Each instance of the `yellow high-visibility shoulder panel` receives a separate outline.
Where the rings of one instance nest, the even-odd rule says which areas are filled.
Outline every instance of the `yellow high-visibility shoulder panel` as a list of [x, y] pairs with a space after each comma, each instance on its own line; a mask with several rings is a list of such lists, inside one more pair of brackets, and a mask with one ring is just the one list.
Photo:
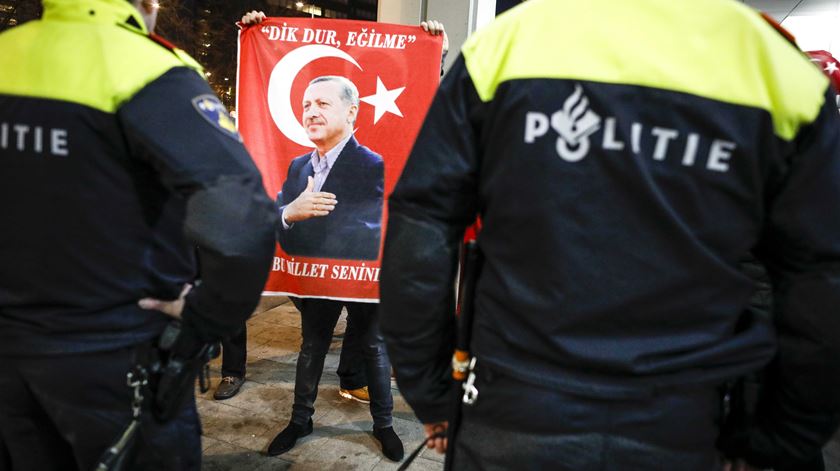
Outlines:
[[[9, 30], [0, 36], [0, 94], [37, 97], [72, 102], [110, 113], [148, 84], [175, 67], [189, 67], [201, 73], [200, 66], [185, 54], [176, 54], [149, 39], [136, 11], [126, 0], [93, 0], [74, 2], [63, 0], [46, 1], [44, 19], [31, 22]], [[125, 23], [84, 18], [92, 8], [101, 17], [127, 19], [133, 17], [142, 26], [134, 27]]]
[[499, 85], [510, 80], [540, 78], [578, 80], [643, 86], [687, 93], [727, 103], [763, 109], [772, 115], [776, 135], [790, 141], [802, 126], [814, 120], [824, 102], [827, 78], [752, 9], [729, 0], [586, 0], [531, 0], [499, 17], [495, 22], [469, 38], [462, 50], [466, 65], [482, 101], [492, 100]]

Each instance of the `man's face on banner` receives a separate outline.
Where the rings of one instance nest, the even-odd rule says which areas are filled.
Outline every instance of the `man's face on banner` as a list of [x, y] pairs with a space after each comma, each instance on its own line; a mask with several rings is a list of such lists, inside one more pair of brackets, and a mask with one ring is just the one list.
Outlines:
[[351, 133], [357, 107], [343, 100], [342, 95], [343, 89], [341, 83], [334, 81], [323, 81], [311, 85], [306, 89], [303, 99], [303, 122], [309, 139], [319, 147], [326, 146], [327, 150], [339, 142], [344, 137]]

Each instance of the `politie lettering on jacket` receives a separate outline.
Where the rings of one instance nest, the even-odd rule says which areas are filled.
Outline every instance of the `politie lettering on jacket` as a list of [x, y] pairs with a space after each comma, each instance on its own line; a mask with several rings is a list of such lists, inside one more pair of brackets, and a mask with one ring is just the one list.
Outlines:
[[338, 280], [365, 281], [379, 282], [380, 268], [368, 266], [365, 262], [360, 265], [335, 265], [331, 264], [303, 262], [297, 261], [293, 258], [291, 260], [280, 257], [275, 257], [272, 270], [287, 273], [293, 276], [307, 278], [316, 278]]
[[65, 157], [69, 155], [69, 149], [68, 145], [69, 135], [67, 130], [58, 128], [48, 128], [22, 123], [0, 122], [0, 150], [31, 154], [41, 154]]
[[[704, 165], [707, 170], [717, 172], [728, 172], [729, 162], [738, 145], [733, 142], [721, 139], [711, 139], [696, 132], [689, 132], [658, 126], [650, 126], [637, 122], [630, 123], [630, 142], [625, 142], [619, 139], [617, 130], [620, 123], [614, 116], [603, 119], [589, 108], [589, 99], [584, 95], [581, 85], [577, 84], [574, 91], [564, 103], [563, 108], [550, 115], [540, 112], [528, 112], [525, 117], [524, 140], [526, 144], [532, 144], [545, 137], [551, 128], [556, 134], [556, 150], [559, 157], [568, 162], [577, 162], [583, 160], [589, 153], [595, 139], [595, 133], [604, 129], [596, 143], [604, 150], [620, 152], [629, 149], [634, 155], [645, 155], [656, 161], [664, 161], [672, 152], [675, 146], [679, 145], [677, 154], [682, 165], [687, 166]], [[699, 156], [701, 148], [708, 148], [708, 152]], [[654, 137], [652, 147], [647, 136]]]

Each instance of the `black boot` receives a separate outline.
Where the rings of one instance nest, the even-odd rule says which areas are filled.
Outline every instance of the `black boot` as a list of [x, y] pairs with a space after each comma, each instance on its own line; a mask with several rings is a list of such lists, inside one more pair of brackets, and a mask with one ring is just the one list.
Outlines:
[[404, 450], [402, 442], [393, 429], [393, 427], [387, 427], [379, 429], [374, 428], [373, 432], [373, 436], [380, 442], [384, 456], [393, 461], [398, 462], [402, 460], [404, 456]]
[[299, 438], [309, 435], [313, 429], [313, 423], [310, 418], [306, 425], [300, 425], [292, 422], [274, 438], [268, 448], [267, 453], [270, 456], [276, 456], [284, 453], [293, 448]]

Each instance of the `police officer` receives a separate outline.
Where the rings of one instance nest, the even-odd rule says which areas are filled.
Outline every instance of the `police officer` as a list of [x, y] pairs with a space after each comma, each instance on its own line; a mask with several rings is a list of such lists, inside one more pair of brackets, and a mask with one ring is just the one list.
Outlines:
[[[429, 446], [454, 448], [454, 469], [719, 469], [723, 458], [739, 466], [774, 467], [812, 458], [835, 430], [840, 409], [840, 321], [840, 124], [827, 79], [754, 11], [734, 1], [608, 0], [529, 0], [468, 39], [456, 64], [445, 78], [390, 201], [381, 286], [381, 323], [401, 391], [430, 434], [447, 426], [453, 329], [452, 303], [457, 247], [465, 227], [480, 213], [484, 225], [477, 241], [486, 258], [478, 280], [472, 342], [477, 400], [462, 409], [463, 420], [452, 444], [436, 438]], [[720, 386], [772, 362], [767, 384], [758, 400], [755, 420], [721, 439], [719, 452]], [[756, 285], [739, 267], [753, 252], [768, 269], [776, 302], [774, 317], [753, 315], [747, 304]]]
[[[276, 217], [259, 175], [225, 109], [204, 80], [200, 66], [182, 52], [152, 35], [158, 7], [153, 0], [45, 0], [43, 18], [0, 34], [0, 212], [4, 221], [0, 236], [0, 430], [8, 448], [12, 469], [91, 469], [132, 420], [133, 389], [127, 386], [127, 372], [153, 354], [154, 342], [174, 316], [182, 319], [184, 337], [207, 343], [232, 333], [256, 307], [274, 250], [273, 229]], [[190, 383], [187, 399], [171, 421], [160, 423], [145, 409], [141, 413], [132, 469], [200, 470], [200, 428]], [[202, 265], [201, 283], [190, 290], [196, 267], [195, 246]]]

